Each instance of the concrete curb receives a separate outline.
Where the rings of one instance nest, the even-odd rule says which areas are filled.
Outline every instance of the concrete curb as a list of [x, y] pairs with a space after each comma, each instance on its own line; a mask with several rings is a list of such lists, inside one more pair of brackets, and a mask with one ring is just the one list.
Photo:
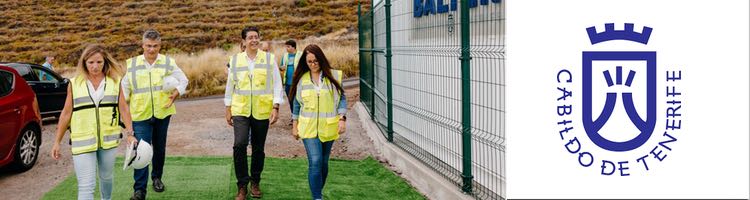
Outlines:
[[401, 171], [401, 176], [409, 181], [412, 186], [429, 199], [473, 199], [475, 198], [461, 192], [459, 187], [451, 183], [442, 176], [397, 146], [387, 141], [380, 132], [375, 123], [370, 119], [369, 114], [360, 102], [356, 102], [355, 109], [359, 116], [359, 119], [368, 136], [372, 139], [376, 152], [374, 152], [376, 158], [380, 160], [385, 160], [396, 168]]

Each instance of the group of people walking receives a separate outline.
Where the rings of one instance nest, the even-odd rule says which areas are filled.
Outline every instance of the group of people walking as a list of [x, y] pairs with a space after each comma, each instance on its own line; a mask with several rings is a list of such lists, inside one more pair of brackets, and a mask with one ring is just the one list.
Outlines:
[[[60, 158], [60, 146], [66, 131], [70, 130], [70, 144], [76, 176], [78, 181], [78, 199], [93, 199], [97, 176], [99, 176], [101, 199], [111, 199], [114, 179], [113, 171], [117, 148], [123, 136], [130, 143], [138, 141], [148, 142], [153, 148], [150, 176], [148, 167], [134, 170], [134, 181], [132, 199], [146, 199], [149, 176], [152, 181], [153, 192], [165, 192], [165, 185], [162, 179], [170, 117], [176, 113], [174, 102], [176, 98], [186, 92], [188, 79], [173, 59], [159, 53], [161, 46], [161, 36], [157, 31], [150, 29], [143, 34], [142, 42], [143, 54], [126, 60], [123, 68], [102, 45], [90, 45], [85, 48], [77, 64], [77, 75], [72, 78], [64, 108], [60, 116], [51, 155], [55, 160]], [[275, 56], [269, 52], [261, 50], [260, 31], [257, 27], [248, 27], [241, 31], [243, 52], [230, 56], [224, 101], [227, 124], [234, 129], [233, 158], [238, 191], [235, 199], [246, 199], [249, 195], [255, 198], [263, 197], [260, 185], [265, 156], [265, 142], [269, 127], [278, 121], [279, 106], [289, 100], [292, 113], [292, 127], [291, 136], [302, 141], [308, 156], [308, 180], [312, 199], [322, 199], [322, 190], [328, 174], [328, 163], [333, 143], [346, 129], [346, 100], [341, 82], [343, 73], [333, 69], [320, 47], [313, 44], [308, 46], [302, 51], [297, 51], [295, 42], [291, 40], [285, 43], [286, 51], [281, 59], [281, 65], [277, 65]], [[251, 146], [251, 163], [248, 175], [247, 145]]]

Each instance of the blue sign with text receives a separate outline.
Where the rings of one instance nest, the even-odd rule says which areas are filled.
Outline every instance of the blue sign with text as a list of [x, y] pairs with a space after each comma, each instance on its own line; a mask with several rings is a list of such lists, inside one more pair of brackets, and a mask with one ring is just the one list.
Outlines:
[[[418, 18], [424, 16], [433, 15], [441, 13], [446, 13], [450, 11], [455, 11], [458, 9], [458, 5], [457, 0], [414, 0], [414, 8], [413, 17]], [[489, 4], [490, 2], [495, 3], [501, 3], [501, 0], [468, 0], [469, 8], [474, 8], [480, 5], [484, 6]]]

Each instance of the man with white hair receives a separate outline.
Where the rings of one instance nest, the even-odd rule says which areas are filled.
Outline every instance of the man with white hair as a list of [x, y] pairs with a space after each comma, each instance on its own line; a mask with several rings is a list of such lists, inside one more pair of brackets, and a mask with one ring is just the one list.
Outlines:
[[[45, 57], [45, 63], [42, 64], [42, 66], [52, 71], [54, 71], [54, 69], [52, 64], [54, 61], [56, 56], [49, 54]], [[40, 73], [39, 76], [41, 80], [53, 80], [54, 78], [50, 75], [42, 71], [38, 72]]]
[[[157, 30], [149, 29], [143, 35], [142, 42], [143, 54], [126, 60], [127, 72], [121, 82], [124, 95], [129, 104], [132, 117], [135, 137], [139, 140], [143, 140], [151, 144], [153, 150], [151, 179], [154, 192], [163, 192], [166, 188], [161, 180], [164, 166], [167, 132], [171, 115], [176, 113], [174, 102], [179, 95], [184, 94], [189, 80], [171, 57], [160, 54], [161, 38]], [[149, 167], [134, 170], [134, 193], [130, 200], [138, 200], [145, 199], [149, 173]]]

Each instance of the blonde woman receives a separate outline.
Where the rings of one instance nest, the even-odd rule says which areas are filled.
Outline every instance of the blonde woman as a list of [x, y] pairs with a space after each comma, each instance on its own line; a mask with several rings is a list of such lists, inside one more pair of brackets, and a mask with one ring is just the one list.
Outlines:
[[[135, 141], [130, 113], [119, 83], [122, 72], [121, 68], [108, 52], [100, 45], [89, 45], [84, 50], [77, 65], [77, 76], [71, 80], [66, 99], [57, 127], [54, 146], [51, 151], [51, 156], [57, 161], [60, 157], [60, 143], [68, 128], [71, 132], [70, 141], [74, 167], [78, 183], [78, 199], [93, 199], [97, 173], [99, 178], [101, 199], [111, 199], [113, 187], [113, 171], [117, 148], [123, 133], [127, 136], [129, 141]], [[120, 119], [124, 122], [125, 130], [121, 132]]]

